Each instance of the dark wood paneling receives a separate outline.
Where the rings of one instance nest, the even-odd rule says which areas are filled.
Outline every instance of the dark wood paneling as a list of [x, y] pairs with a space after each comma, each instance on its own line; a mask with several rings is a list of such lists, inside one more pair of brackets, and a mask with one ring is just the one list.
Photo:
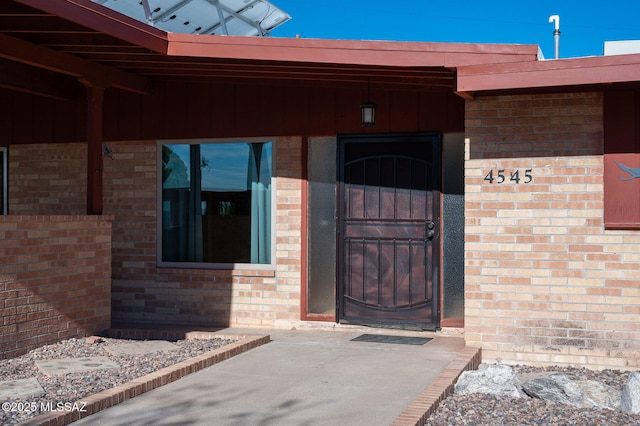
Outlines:
[[[336, 128], [332, 129], [327, 129], [327, 134], [345, 133], [357, 133], [368, 130], [361, 127], [361, 117], [360, 104], [366, 100], [366, 92], [355, 89], [344, 89], [336, 92], [336, 100], [332, 108], [325, 111], [321, 111], [318, 113], [327, 114], [332, 114], [332, 110], [336, 117]], [[377, 108], [382, 111], [381, 105]], [[378, 128], [383, 127], [378, 124]], [[338, 133], [337, 129], [342, 129]]]
[[448, 111], [447, 93], [442, 92], [430, 93], [422, 92], [420, 96], [418, 107], [419, 114], [418, 119], [418, 124], [420, 128], [429, 131], [435, 131], [446, 127]]
[[161, 100], [163, 119], [161, 128], [163, 129], [162, 134], [165, 138], [172, 139], [178, 139], [182, 137], [186, 134], [190, 135], [194, 134], [193, 129], [188, 127], [187, 122], [189, 115], [194, 114], [195, 107], [187, 101], [193, 94], [184, 83], [180, 82], [166, 86], [163, 99]]
[[638, 146], [640, 142], [638, 135], [638, 120], [639, 104], [640, 98], [637, 92], [633, 91], [622, 91], [618, 92], [611, 92], [605, 93], [603, 101], [604, 107], [604, 124], [605, 154], [622, 153], [639, 153]]
[[216, 98], [212, 94], [213, 91], [210, 83], [203, 83], [202, 90], [189, 91], [189, 96], [184, 100], [189, 109], [195, 107], [187, 117], [187, 126], [192, 130], [195, 137], [200, 137], [211, 136], [213, 128], [212, 123], [213, 122], [211, 112]]
[[32, 128], [33, 126], [33, 117], [34, 107], [33, 109], [34, 96], [17, 94], [9, 98], [13, 109], [11, 110], [13, 125], [11, 142], [17, 142], [34, 143]]
[[[372, 89], [370, 99], [378, 104], [376, 127], [363, 129], [360, 124], [360, 104], [367, 99], [367, 87], [340, 88], [336, 87], [257, 84], [235, 84], [206, 81], [184, 81], [156, 80], [152, 95], [138, 95], [111, 88], [105, 91], [104, 118], [104, 140], [170, 139], [288, 135], [335, 135], [339, 134], [432, 131], [462, 131], [464, 122], [464, 101], [452, 93], [384, 89]], [[80, 91], [79, 99], [72, 101], [53, 100], [0, 89], [0, 108], [9, 112], [10, 132], [5, 131], [6, 143], [70, 142], [86, 140], [86, 109], [84, 91]]]
[[[446, 95], [447, 102], [445, 111], [447, 110], [445, 128], [451, 132], [464, 132], [464, 120], [465, 100], [453, 93], [448, 92]], [[432, 108], [434, 104], [430, 104]]]
[[328, 114], [325, 112], [333, 109], [336, 102], [336, 90], [320, 87], [306, 89], [309, 94], [307, 108], [309, 112], [307, 119], [309, 123], [309, 135], [335, 135], [330, 130], [336, 128], [336, 116]]
[[236, 130], [237, 116], [236, 110], [233, 103], [228, 100], [235, 99], [236, 95], [236, 88], [232, 85], [223, 85], [215, 84], [211, 86], [211, 91], [209, 94], [214, 100], [211, 111], [208, 112], [206, 116], [212, 125], [210, 137], [219, 134], [222, 136], [231, 136], [237, 134]]
[[290, 128], [293, 133], [301, 135], [308, 135], [310, 122], [309, 115], [309, 109], [310, 95], [308, 90], [299, 90], [299, 88], [293, 87], [288, 87], [284, 89], [283, 103], [284, 113], [283, 118]]
[[12, 103], [10, 100], [14, 92], [11, 92], [0, 88], [0, 127], [3, 135], [0, 139], [0, 146], [7, 146], [12, 140], [14, 121]]
[[57, 102], [53, 105], [54, 129], [54, 140], [57, 142], [62, 142], [85, 141], [87, 132], [86, 127], [86, 104], [84, 91], [80, 91], [84, 93], [78, 97], [75, 101]]
[[84, 97], [74, 101], [61, 101], [8, 90], [0, 89], [0, 127], [3, 133], [2, 140], [3, 145], [27, 143], [71, 142], [86, 140], [86, 109]]
[[[164, 113], [163, 101], [165, 100], [164, 93], [161, 89], [154, 84], [154, 90], [151, 95], [141, 97], [141, 104], [142, 110], [140, 116], [141, 139], [154, 139], [163, 133], [162, 124], [164, 118], [163, 111]], [[112, 139], [119, 140], [127, 140], [128, 138], [123, 137], [128, 133], [121, 132]], [[116, 110], [107, 110], [107, 114], [113, 114]], [[107, 95], [108, 99], [111, 95], [108, 90]]]
[[640, 93], [633, 91], [605, 92], [604, 101], [604, 215], [605, 227], [609, 229], [640, 229]]
[[119, 107], [119, 114], [105, 114], [104, 119], [104, 140], [110, 140], [115, 139], [118, 135], [123, 133], [132, 135], [132, 140], [138, 140], [142, 134], [141, 123], [141, 106], [142, 98], [128, 92], [120, 91], [114, 91], [112, 96], [105, 97], [104, 106], [105, 110], [112, 111]]
[[285, 128], [284, 121], [284, 99], [281, 88], [271, 86], [259, 85], [237, 85], [235, 100], [232, 99], [224, 100], [229, 105], [236, 105], [236, 120], [237, 118], [236, 130], [239, 136], [243, 136], [278, 135], [280, 129]]
[[54, 139], [55, 129], [55, 124], [54, 115], [50, 113], [54, 108], [54, 102], [48, 98], [34, 97], [33, 108], [33, 116], [34, 118], [32, 132], [33, 130], [33, 140], [37, 143], [46, 143]]
[[390, 110], [389, 130], [392, 132], [402, 132], [409, 128], [418, 128], [419, 119], [418, 115], [419, 109], [419, 95], [417, 92], [403, 91], [399, 91], [395, 92], [391, 92], [390, 95], [389, 112]]
[[80, 87], [76, 79], [51, 72], [12, 61], [0, 59], [0, 86], [20, 92], [28, 93], [38, 96], [49, 97], [62, 100], [72, 100], [76, 97]]

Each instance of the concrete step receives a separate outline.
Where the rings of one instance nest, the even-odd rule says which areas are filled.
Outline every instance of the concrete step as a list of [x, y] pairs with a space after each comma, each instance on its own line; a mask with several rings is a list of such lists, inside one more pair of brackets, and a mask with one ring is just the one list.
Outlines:
[[107, 357], [101, 356], [99, 357], [67, 358], [46, 360], [36, 361], [35, 363], [39, 370], [46, 374], [51, 375], [63, 374], [89, 371], [101, 369], [115, 368], [119, 368], [119, 365]]
[[0, 400], [16, 399], [30, 397], [36, 397], [44, 395], [45, 391], [39, 383], [36, 378], [28, 378], [26, 379], [4, 381], [0, 382]]

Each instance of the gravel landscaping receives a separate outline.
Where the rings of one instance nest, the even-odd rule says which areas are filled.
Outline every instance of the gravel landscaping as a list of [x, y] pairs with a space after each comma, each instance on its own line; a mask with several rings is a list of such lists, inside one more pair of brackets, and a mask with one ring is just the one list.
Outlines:
[[[426, 424], [432, 426], [525, 426], [534, 425], [538, 426], [561, 425], [592, 426], [625, 426], [640, 425], [640, 415], [633, 415], [617, 410], [590, 408], [590, 409], [578, 408], [563, 404], [530, 398], [514, 398], [483, 394], [473, 394], [465, 395], [453, 394], [442, 402], [437, 410], [428, 420]], [[629, 373], [615, 370], [594, 371], [583, 368], [555, 367], [551, 368], [538, 368], [519, 365], [512, 368], [519, 375], [549, 371], [565, 373], [585, 379], [598, 381], [620, 390], [625, 386]]]
[[[3, 408], [0, 412], [0, 424], [9, 425], [18, 423], [40, 414], [42, 407], [46, 408], [60, 403], [69, 404], [86, 397], [130, 381], [134, 379], [213, 350], [232, 342], [234, 340], [210, 339], [189, 339], [172, 342], [180, 348], [179, 350], [167, 351], [138, 355], [113, 355], [105, 350], [105, 346], [132, 343], [132, 340], [103, 338], [101, 343], [89, 343], [84, 339], [72, 339], [36, 349], [20, 357], [0, 361], [0, 382], [10, 380], [36, 378], [46, 393], [41, 396], [35, 396], [3, 401]], [[35, 362], [41, 360], [67, 358], [95, 357], [104, 356], [116, 362], [120, 368], [112, 369], [96, 370], [89, 372], [48, 375], [44, 374], [36, 367]]]
[[[42, 413], [41, 408], [52, 404], [73, 402], [177, 363], [216, 349], [234, 341], [218, 339], [191, 339], [171, 342], [178, 346], [178, 350], [132, 355], [113, 355], [104, 348], [108, 345], [117, 345], [136, 342], [132, 340], [103, 338], [100, 343], [90, 343], [83, 339], [72, 339], [39, 348], [17, 358], [0, 361], [0, 382], [10, 380], [36, 378], [45, 391], [44, 395], [3, 401], [3, 408], [0, 412], [0, 425], [16, 424]], [[436, 411], [427, 421], [427, 426], [463, 426], [586, 425], [640, 425], [640, 415], [633, 415], [617, 410], [576, 408], [568, 405], [530, 398], [514, 398], [483, 394], [460, 395], [454, 394], [444, 400]], [[120, 366], [116, 369], [107, 369], [88, 372], [51, 375], [44, 374], [35, 366], [37, 361], [50, 359], [96, 357], [108, 357]], [[598, 381], [620, 390], [627, 382], [629, 373], [613, 370], [594, 371], [583, 368], [556, 367], [550, 368], [539, 368], [519, 365], [513, 367], [518, 376], [547, 371], [561, 372], [586, 379]], [[5, 409], [7, 403], [19, 406], [20, 410]]]

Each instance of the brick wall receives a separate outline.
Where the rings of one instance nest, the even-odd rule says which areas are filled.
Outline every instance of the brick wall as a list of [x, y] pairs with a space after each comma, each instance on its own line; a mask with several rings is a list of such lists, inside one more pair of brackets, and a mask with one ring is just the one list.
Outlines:
[[[104, 158], [103, 190], [104, 194], [104, 213], [114, 216], [112, 231], [112, 322], [115, 324], [125, 319], [129, 321], [141, 319], [153, 313], [154, 302], [152, 298], [152, 292], [156, 285], [147, 282], [156, 282], [156, 189], [157, 185], [156, 166], [156, 141], [147, 142], [107, 143], [113, 153], [112, 158]], [[167, 297], [171, 297], [170, 283], [157, 286], [161, 289], [166, 288]], [[160, 319], [155, 316], [149, 319]]]
[[104, 168], [105, 214], [114, 215], [113, 234], [113, 276], [112, 311], [114, 324], [196, 325], [211, 326], [215, 325], [266, 326], [285, 325], [300, 318], [301, 217], [301, 138], [277, 138], [275, 153], [276, 189], [276, 268], [224, 270], [157, 268], [157, 216], [156, 212], [157, 198], [157, 145], [155, 141], [111, 142], [107, 145], [114, 151], [114, 160], [106, 159]]
[[277, 307], [273, 320], [276, 325], [281, 322], [287, 324], [300, 318], [300, 311], [302, 252], [301, 248], [302, 240], [301, 228], [302, 220], [302, 163], [307, 160], [302, 158], [302, 139], [298, 137], [277, 138], [276, 164], [275, 168], [277, 177], [276, 200], [277, 210], [276, 215], [276, 291], [266, 295], [268, 305]]
[[84, 143], [72, 144], [44, 144], [12, 145], [9, 150], [9, 214], [42, 215], [81, 215], [86, 213], [86, 191], [87, 149]]
[[[505, 362], [545, 364], [582, 364], [594, 368], [638, 369], [640, 361], [640, 233], [636, 231], [605, 231], [603, 220], [603, 164], [602, 95], [598, 93], [485, 97], [466, 102], [465, 214], [465, 337], [468, 344], [483, 347], [483, 360], [501, 359]], [[498, 169], [504, 169], [505, 182], [499, 184]], [[520, 183], [510, 179], [515, 170], [519, 171]], [[524, 184], [526, 172], [531, 175], [533, 181]], [[492, 169], [494, 182], [484, 179]]]
[[0, 359], [15, 357], [37, 347], [73, 337], [85, 336], [97, 333], [110, 327], [110, 277], [111, 271], [110, 216], [0, 216]]

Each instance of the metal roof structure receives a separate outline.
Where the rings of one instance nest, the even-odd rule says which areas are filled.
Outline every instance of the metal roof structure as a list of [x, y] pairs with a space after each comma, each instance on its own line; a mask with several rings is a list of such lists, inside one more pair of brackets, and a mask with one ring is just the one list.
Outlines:
[[177, 33], [217, 35], [258, 36], [268, 35], [270, 31], [291, 19], [291, 16], [266, 0], [142, 0], [138, 1], [130, 0], [91, 0], [94, 2], [168, 32]]
[[[167, 32], [90, 0], [1, 0], [0, 9], [0, 87], [64, 99], [76, 97], [73, 86], [82, 81], [139, 93], [151, 93], [152, 79], [197, 79], [240, 83], [261, 81], [274, 84], [337, 87], [372, 84], [379, 88], [393, 87], [405, 90], [438, 90], [450, 92], [455, 88], [455, 68], [462, 65], [508, 62], [535, 61], [538, 50], [536, 45], [495, 45], [448, 43], [420, 43], [263, 37], [219, 36]], [[140, 0], [118, 0], [140, 6]]]
[[[109, 8], [92, 0], [1, 0], [0, 6], [0, 87], [61, 99], [75, 99], [78, 81], [139, 93], [152, 93], [152, 79], [193, 79], [239, 83], [259, 81], [285, 85], [309, 85], [329, 87], [351, 87], [355, 84], [365, 87], [368, 81], [380, 88], [455, 92], [466, 99], [484, 93], [529, 90], [566, 90], [570, 88], [596, 89], [616, 84], [639, 84], [640, 54], [539, 61], [537, 45], [401, 42], [348, 40], [290, 39], [270, 37], [245, 37], [171, 33]], [[109, 0], [139, 6], [142, 0]]]

